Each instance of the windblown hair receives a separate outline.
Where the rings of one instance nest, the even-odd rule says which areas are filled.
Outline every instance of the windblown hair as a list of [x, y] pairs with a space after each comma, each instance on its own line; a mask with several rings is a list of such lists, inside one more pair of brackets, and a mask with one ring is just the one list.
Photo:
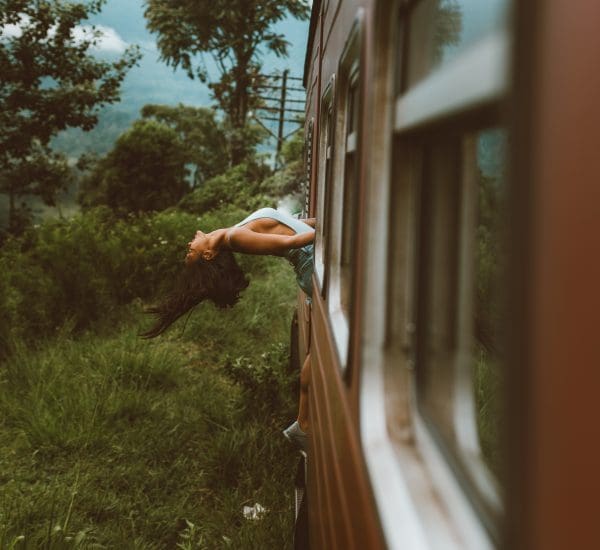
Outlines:
[[173, 291], [158, 305], [148, 308], [146, 312], [155, 316], [157, 321], [147, 330], [140, 335], [144, 338], [153, 338], [161, 334], [179, 318], [204, 300], [210, 300], [220, 308], [232, 307], [239, 300], [241, 291], [247, 287], [249, 282], [236, 260], [232, 252], [228, 250], [221, 250], [218, 255], [209, 261], [200, 258], [191, 265], [185, 267], [177, 282]]

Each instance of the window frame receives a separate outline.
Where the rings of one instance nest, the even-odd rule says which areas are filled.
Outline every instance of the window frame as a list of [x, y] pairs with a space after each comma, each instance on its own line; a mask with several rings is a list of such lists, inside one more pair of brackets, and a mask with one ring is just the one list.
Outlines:
[[[356, 232], [355, 226], [357, 218], [360, 178], [359, 122], [360, 116], [360, 68], [359, 59], [355, 59], [349, 71], [346, 99], [344, 138], [343, 161], [344, 168], [342, 185], [343, 189], [342, 198], [342, 229], [340, 247], [340, 306], [349, 319], [352, 314], [352, 295], [354, 287], [356, 264]], [[349, 175], [349, 166], [353, 173]]]
[[[365, 19], [363, 8], [359, 8], [341, 54], [338, 66], [338, 93], [336, 101], [335, 131], [332, 169], [333, 173], [332, 180], [337, 181], [330, 198], [329, 223], [329, 252], [326, 269], [329, 275], [327, 283], [327, 302], [329, 318], [341, 370], [346, 373], [348, 367], [352, 312], [352, 300], [355, 278], [351, 277], [349, 292], [351, 304], [346, 308], [342, 303], [342, 255], [344, 219], [344, 203], [347, 178], [346, 168], [348, 109], [349, 90], [352, 84], [357, 83], [358, 116], [356, 123], [354, 158], [356, 162], [354, 168], [355, 173], [356, 201], [358, 204], [358, 193], [360, 188], [362, 119], [363, 91], [363, 79], [362, 63]], [[349, 271], [354, 272], [356, 268], [356, 257], [354, 257]], [[356, 218], [349, 223], [355, 222], [352, 231], [356, 234]]]
[[[334, 73], [331, 77], [321, 97], [320, 110], [320, 120], [326, 122], [319, 127], [319, 146], [316, 203], [315, 270], [316, 279], [321, 291], [321, 295], [325, 297], [327, 292], [328, 272], [329, 232], [332, 188], [333, 184], [333, 160], [335, 137], [335, 124], [336, 110], [335, 106], [336, 90], [336, 74]], [[324, 118], [323, 113], [327, 113]]]
[[[475, 291], [474, 273], [476, 246], [474, 231], [479, 191], [476, 178], [472, 170], [464, 170], [473, 151], [467, 151], [467, 141], [471, 141], [478, 130], [486, 129], [490, 124], [471, 125], [468, 120], [458, 122], [464, 124], [459, 135], [446, 136], [450, 139], [460, 139], [457, 178], [454, 183], [457, 187], [458, 200], [454, 206], [456, 221], [453, 232], [455, 242], [453, 262], [455, 286], [452, 305], [454, 318], [451, 322], [453, 333], [453, 353], [442, 368], [451, 369], [451, 376], [449, 392], [452, 396], [450, 413], [455, 447], [451, 449], [421, 395], [419, 376], [423, 375], [425, 357], [419, 357], [424, 336], [419, 340], [418, 327], [429, 326], [432, 322], [424, 310], [422, 301], [431, 298], [428, 294], [427, 283], [414, 291], [419, 302], [413, 323], [417, 326], [411, 352], [415, 375], [412, 386], [414, 395], [417, 439], [417, 445], [426, 436], [435, 442], [438, 451], [457, 477], [462, 477], [461, 486], [472, 502], [488, 531], [496, 536], [494, 525], [501, 515], [502, 506], [498, 486], [494, 477], [483, 462], [476, 419], [477, 412], [473, 387], [473, 353], [474, 341], [473, 318]], [[427, 276], [432, 264], [423, 265], [423, 257], [419, 256], [419, 266], [415, 266], [415, 278], [422, 282]], [[411, 185], [422, 187], [426, 184], [422, 173]], [[431, 138], [429, 134], [421, 139], [430, 144]], [[421, 242], [419, 248], [422, 255], [425, 244]], [[417, 229], [420, 239], [423, 235], [422, 229]], [[420, 207], [417, 216], [423, 215]], [[430, 450], [431, 445], [424, 445]]]
[[[499, 105], [507, 93], [509, 49], [508, 31], [504, 28], [488, 34], [467, 48], [454, 59], [434, 69], [429, 75], [406, 90], [403, 84], [394, 100], [393, 119], [393, 139], [421, 149], [446, 132], [463, 136], [497, 122]], [[453, 453], [448, 452], [421, 399], [418, 384], [418, 374], [420, 369], [418, 327], [420, 305], [412, 304], [405, 334], [412, 328], [417, 327], [406, 339], [408, 345], [402, 350], [413, 371], [410, 387], [412, 407], [412, 419], [416, 445], [431, 471], [446, 472], [437, 480], [446, 501], [453, 502], [466, 499], [483, 528], [482, 534], [491, 546], [498, 536], [495, 529], [496, 520], [501, 514], [501, 502], [498, 488], [492, 476], [479, 458], [480, 452], [472, 383], [471, 362], [464, 359], [466, 341], [457, 343], [458, 351], [452, 361], [451, 384], [449, 390], [452, 395], [451, 411], [457, 446]], [[466, 182], [462, 170], [464, 159], [464, 151], [460, 159], [458, 187], [460, 198], [457, 208], [455, 274], [457, 282], [456, 293], [456, 319], [453, 323], [457, 338], [466, 338], [457, 327], [466, 323], [465, 317], [470, 313], [470, 299], [472, 291], [469, 284], [471, 253], [466, 248], [470, 237], [467, 224], [469, 204], [474, 198], [472, 189], [465, 193]], [[421, 253], [413, 253], [411, 271], [414, 286], [412, 292], [420, 303], [426, 290], [418, 282], [423, 274], [422, 267], [417, 267], [422, 260]], [[417, 169], [418, 176], [408, 183], [418, 195], [414, 221], [419, 224], [422, 212], [420, 196], [425, 176], [421, 170]], [[405, 74], [409, 53], [405, 48], [400, 68]], [[412, 238], [419, 242], [422, 232], [416, 227]], [[410, 12], [410, 8], [403, 15], [407, 25]], [[463, 518], [469, 513], [463, 510]], [[420, 243], [414, 249], [423, 247]]]
[[[411, 88], [405, 89], [401, 77], [399, 83], [395, 68], [406, 72], [407, 47], [397, 50], [397, 45], [408, 42], [408, 15], [417, 2], [398, 0], [392, 5], [376, 8], [375, 20], [388, 29], [375, 39], [374, 50], [387, 60], [375, 64], [373, 79], [385, 73], [382, 83], [374, 83], [374, 113], [371, 123], [388, 132], [383, 142], [375, 137], [370, 144], [370, 157], [389, 161], [388, 166], [372, 167], [368, 209], [380, 216], [382, 211], [374, 206], [375, 193], [391, 198], [387, 220], [369, 220], [379, 231], [368, 230], [367, 237], [373, 243], [365, 261], [374, 263], [366, 272], [366, 292], [382, 284], [387, 289], [388, 303], [377, 300], [365, 311], [360, 398], [361, 438], [372, 486], [386, 538], [391, 547], [408, 547], [422, 550], [436, 548], [493, 548], [498, 540], [441, 448], [419, 410], [415, 380], [416, 357], [415, 336], [417, 303], [413, 291], [420, 292], [416, 268], [419, 246], [417, 225], [420, 200], [418, 183], [422, 177], [422, 143], [441, 129], [446, 131], [457, 122], [464, 131], [473, 131], [485, 121], [484, 127], [497, 125], [509, 87], [511, 53], [509, 27], [505, 23], [501, 29], [487, 34], [483, 40], [467, 47], [454, 59], [438, 67]], [[392, 258], [393, 247], [400, 243], [401, 256], [381, 270], [376, 261], [385, 256]], [[477, 482], [483, 487], [489, 481], [480, 467]], [[401, 300], [401, 312], [388, 307], [398, 296]], [[474, 435], [472, 422], [463, 436], [467, 440]], [[403, 35], [399, 37], [401, 17], [404, 21]], [[407, 521], [398, 526], [398, 513]], [[375, 244], [378, 237], [383, 237], [387, 242]], [[492, 490], [491, 501], [498, 496]], [[384, 152], [374, 152], [383, 145]], [[472, 387], [469, 383], [469, 394], [472, 398]]]

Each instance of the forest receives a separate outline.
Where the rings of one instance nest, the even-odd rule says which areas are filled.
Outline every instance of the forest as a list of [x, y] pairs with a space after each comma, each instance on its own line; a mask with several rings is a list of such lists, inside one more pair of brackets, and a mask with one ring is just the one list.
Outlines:
[[[192, 78], [209, 84], [214, 102], [206, 107], [149, 104], [110, 147], [98, 147], [94, 154], [68, 155], [78, 147], [54, 141], [65, 130], [88, 132], [98, 125], [101, 110], [119, 103], [122, 81], [141, 55], [135, 45], [113, 62], [94, 57], [92, 49], [99, 36], [93, 27], [82, 38], [73, 31], [102, 9], [105, 0], [0, 0], [0, 195], [6, 208], [0, 239], [0, 548], [288, 548], [292, 541], [294, 451], [280, 434], [295, 414], [298, 374], [290, 371], [289, 333], [296, 293], [292, 267], [276, 257], [238, 257], [251, 282], [237, 306], [223, 310], [205, 302], [161, 337], [147, 342], [139, 337], [151, 321], [144, 311], [168, 292], [181, 271], [187, 243], [197, 229], [208, 231], [236, 223], [257, 207], [287, 204], [299, 209], [302, 186], [302, 138], [299, 132], [283, 145], [278, 172], [259, 151], [266, 134], [247, 114], [259, 104], [257, 76], [261, 69], [261, 48], [285, 57], [288, 42], [271, 28], [284, 17], [308, 18], [308, 4], [302, 0], [260, 0], [251, 11], [238, 9], [240, 2], [183, 0], [185, 16], [167, 0], [149, 0], [144, 3], [148, 28], [155, 34], [164, 63], [184, 68]], [[245, 519], [242, 508], [259, 504], [265, 511], [256, 519]], [[58, 215], [36, 218], [33, 205], [57, 208]], [[213, 57], [221, 73], [209, 75], [205, 69], [205, 56]], [[108, 134], [114, 120], [102, 122]]]

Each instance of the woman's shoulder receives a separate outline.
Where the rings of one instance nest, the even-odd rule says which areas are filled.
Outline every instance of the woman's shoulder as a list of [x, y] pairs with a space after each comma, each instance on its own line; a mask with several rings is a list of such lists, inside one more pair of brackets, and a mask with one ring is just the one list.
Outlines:
[[277, 216], [277, 212], [275, 209], [268, 207], [264, 207], [253, 212], [241, 221], [236, 224], [236, 228], [242, 226], [256, 219], [268, 217], [269, 218], [273, 218]]
[[271, 207], [264, 207], [257, 210], [252, 214], [251, 215], [259, 217], [272, 217], [277, 216], [279, 215], [279, 211]]

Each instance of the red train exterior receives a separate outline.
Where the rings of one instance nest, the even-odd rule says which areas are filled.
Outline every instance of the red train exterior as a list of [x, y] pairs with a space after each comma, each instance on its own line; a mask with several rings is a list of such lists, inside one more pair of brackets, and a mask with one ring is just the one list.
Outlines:
[[[314, 0], [305, 67], [306, 106], [307, 214], [317, 218], [313, 303], [298, 302], [298, 342], [301, 357], [311, 351], [310, 444], [307, 473], [308, 531], [312, 549], [552, 549], [600, 547], [600, 532], [596, 527], [600, 455], [597, 396], [600, 389], [600, 291], [600, 155], [600, 77], [595, 67], [600, 46], [600, 6], [597, 2], [425, 0]], [[501, 296], [483, 304], [500, 312], [481, 322], [481, 287], [489, 282], [482, 273], [483, 243], [502, 255], [502, 267], [494, 271], [493, 290]], [[485, 210], [490, 199], [496, 199], [501, 216]], [[493, 418], [482, 408], [492, 403]], [[489, 329], [500, 318], [501, 329]]]

